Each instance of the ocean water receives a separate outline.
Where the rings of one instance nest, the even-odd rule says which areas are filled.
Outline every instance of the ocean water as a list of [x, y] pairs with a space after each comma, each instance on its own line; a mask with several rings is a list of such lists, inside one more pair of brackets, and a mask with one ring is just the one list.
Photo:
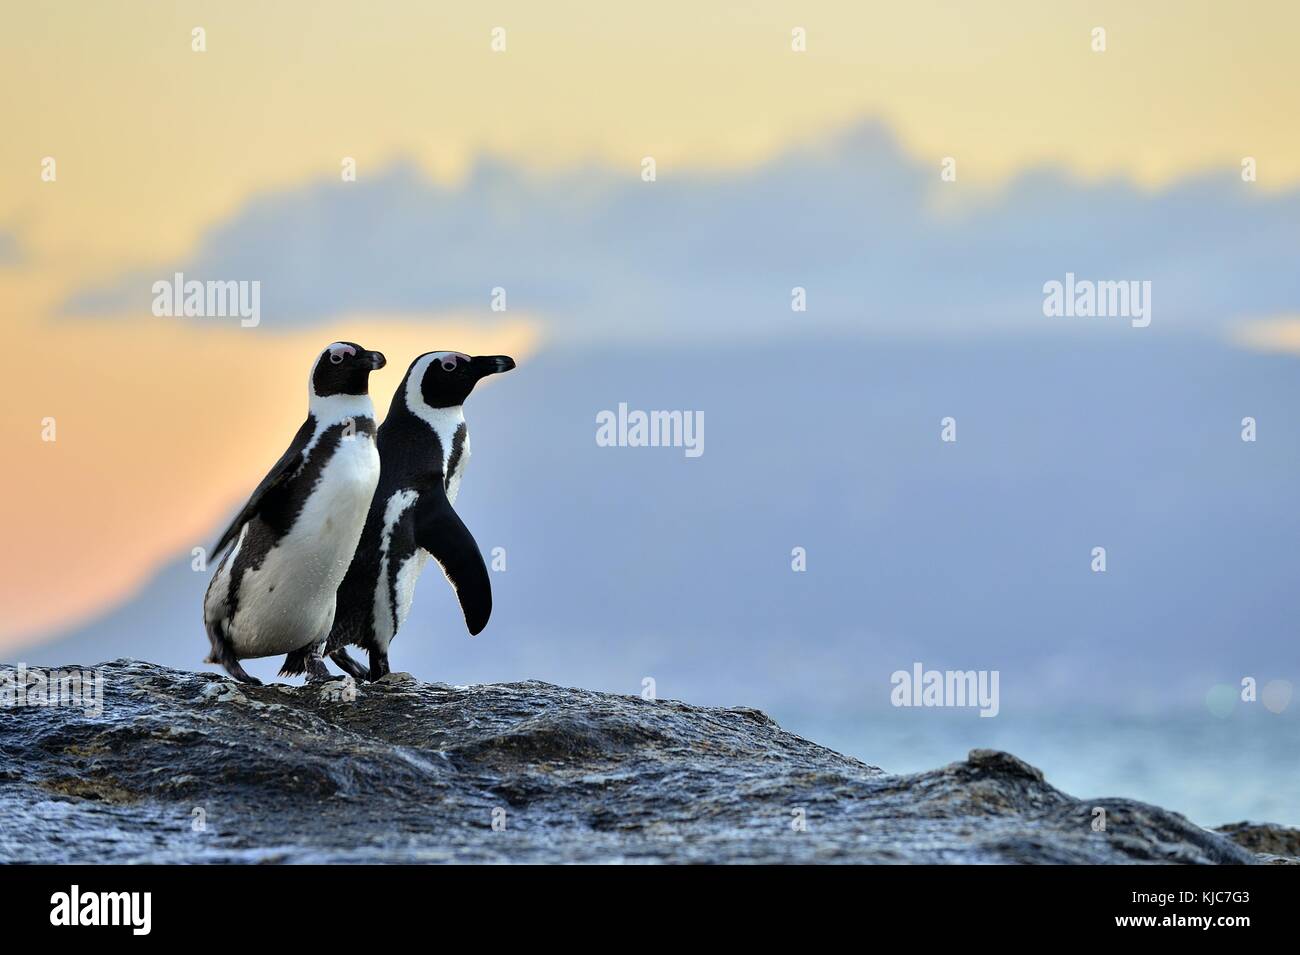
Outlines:
[[917, 772], [964, 759], [970, 749], [983, 747], [1009, 751], [1042, 770], [1053, 786], [1080, 799], [1132, 798], [1174, 810], [1206, 828], [1243, 820], [1300, 826], [1300, 707], [1294, 701], [1282, 714], [1271, 713], [1259, 704], [1238, 703], [1233, 713], [1221, 718], [1208, 711], [1124, 716], [1100, 713], [1054, 711], [981, 718], [972, 711], [903, 710], [832, 721], [813, 714], [779, 713], [773, 715], [789, 730], [894, 773]]

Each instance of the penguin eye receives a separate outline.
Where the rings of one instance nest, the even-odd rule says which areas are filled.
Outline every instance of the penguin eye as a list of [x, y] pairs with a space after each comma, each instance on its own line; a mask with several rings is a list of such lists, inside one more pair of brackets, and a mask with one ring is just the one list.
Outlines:
[[456, 360], [453, 358], [447, 358], [440, 363], [444, 371], [450, 372], [455, 370], [457, 366]]
[[349, 345], [342, 343], [336, 343], [328, 348], [329, 359], [331, 363], [336, 365], [342, 363], [345, 357], [356, 355], [356, 349]]

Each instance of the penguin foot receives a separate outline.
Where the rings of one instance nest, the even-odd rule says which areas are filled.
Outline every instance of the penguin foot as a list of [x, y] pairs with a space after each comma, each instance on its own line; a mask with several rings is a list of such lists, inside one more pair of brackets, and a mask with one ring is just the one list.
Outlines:
[[217, 661], [226, 671], [232, 678], [241, 683], [254, 686], [263, 686], [262, 681], [252, 676], [245, 671], [238, 660], [231, 658]]
[[389, 673], [390, 670], [387, 653], [382, 652], [371, 649], [369, 653], [370, 666], [369, 669], [369, 680], [376, 681]]
[[341, 678], [332, 674], [326, 666], [320, 652], [320, 647], [318, 646], [309, 651], [302, 660], [308, 684], [317, 684]]
[[361, 681], [369, 680], [370, 670], [364, 665], [356, 661], [347, 653], [346, 648], [341, 648], [330, 653], [331, 660], [341, 669], [356, 680]]
[[262, 682], [248, 674], [243, 668], [230, 642], [226, 637], [223, 624], [216, 621], [205, 619], [205, 624], [210, 641], [211, 653], [205, 658], [204, 663], [220, 665], [236, 681], [250, 685], [261, 686]]
[[279, 672], [279, 676], [287, 676], [305, 675], [307, 684], [319, 683], [339, 678], [330, 672], [324, 663], [322, 654], [324, 646], [324, 640], [319, 643], [303, 647], [288, 654]]

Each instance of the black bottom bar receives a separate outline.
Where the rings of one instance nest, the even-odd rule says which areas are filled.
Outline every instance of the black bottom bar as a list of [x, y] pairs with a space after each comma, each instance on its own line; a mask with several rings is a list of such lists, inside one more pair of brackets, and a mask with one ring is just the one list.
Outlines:
[[[814, 933], [846, 930], [867, 937], [907, 923], [960, 933], [971, 926], [1006, 935], [1025, 929], [1055, 931], [1060, 938], [1131, 935], [1140, 938], [1185, 938], [1196, 933], [1227, 942], [1290, 930], [1300, 881], [1288, 867], [1087, 867], [625, 868], [594, 874], [579, 867], [558, 867], [542, 876], [531, 868], [305, 867], [9, 867], [0, 867], [0, 887], [6, 942], [13, 944], [33, 935], [119, 938], [129, 944], [142, 939], [193, 940], [197, 926], [210, 925], [215, 933], [337, 943], [437, 925], [462, 930], [489, 929], [498, 940], [502, 929], [583, 931], [620, 924], [680, 932], [702, 923], [724, 928], [730, 935], [767, 934], [776, 923]], [[87, 921], [116, 921], [117, 925], [85, 925]]]

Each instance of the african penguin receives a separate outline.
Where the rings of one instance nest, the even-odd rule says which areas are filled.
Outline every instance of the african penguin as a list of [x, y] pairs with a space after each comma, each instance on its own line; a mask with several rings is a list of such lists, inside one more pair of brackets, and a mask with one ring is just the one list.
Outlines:
[[[410, 611], [415, 585], [429, 557], [437, 561], [457, 595], [470, 633], [475, 636], [486, 626], [492, 608], [489, 575], [474, 539], [453, 509], [470, 450], [462, 404], [480, 379], [515, 368], [515, 362], [507, 356], [473, 357], [452, 351], [422, 354], [412, 363], [397, 390], [377, 438], [381, 464], [380, 478], [355, 556], [338, 592], [338, 611], [323, 652], [356, 679], [378, 679], [389, 672], [388, 647]], [[308, 647], [289, 655], [280, 674], [311, 673], [320, 661], [322, 649]], [[369, 669], [350, 658], [344, 649], [351, 643], [369, 651]]]
[[246, 673], [238, 660], [282, 654], [322, 642], [335, 622], [336, 593], [356, 549], [380, 475], [380, 459], [375, 440], [374, 408], [368, 393], [368, 375], [386, 364], [384, 356], [352, 342], [335, 342], [315, 359], [309, 379], [309, 413], [294, 439], [217, 542], [213, 557], [230, 547], [211, 580], [204, 601], [204, 618], [212, 650], [206, 662], [220, 664], [234, 679], [253, 684], [261, 683]]

